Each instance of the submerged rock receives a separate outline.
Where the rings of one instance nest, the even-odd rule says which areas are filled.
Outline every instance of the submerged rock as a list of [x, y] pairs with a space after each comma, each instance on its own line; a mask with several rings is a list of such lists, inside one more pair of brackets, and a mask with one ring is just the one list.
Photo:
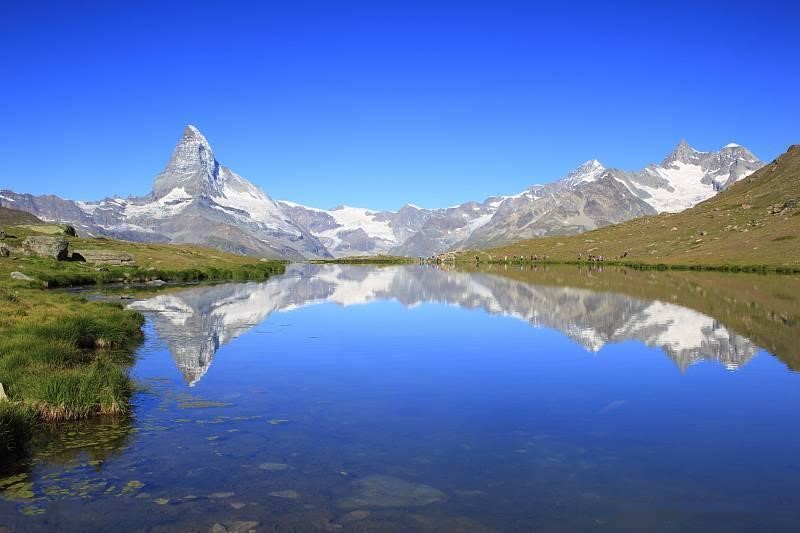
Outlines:
[[447, 500], [446, 494], [440, 490], [428, 485], [412, 483], [395, 477], [380, 475], [373, 475], [354, 481], [352, 485], [352, 494], [339, 500], [337, 506], [347, 509], [362, 508], [405, 507], [418, 507]]
[[261, 463], [258, 467], [259, 469], [269, 471], [279, 471], [286, 470], [289, 468], [287, 464], [279, 463], [272, 463], [268, 462], [266, 463]]
[[357, 510], [348, 513], [340, 517], [336, 522], [344, 524], [360, 521], [366, 519], [370, 514], [370, 512], [365, 510]]
[[282, 490], [280, 491], [274, 491], [269, 493], [270, 496], [288, 499], [299, 499], [300, 495], [297, 491], [293, 490]]
[[222, 499], [229, 498], [235, 495], [235, 493], [233, 492], [217, 492], [210, 494], [208, 497], [212, 499]]
[[259, 524], [257, 521], [230, 521], [232, 522], [216, 523], [210, 528], [209, 533], [247, 533], [255, 531]]

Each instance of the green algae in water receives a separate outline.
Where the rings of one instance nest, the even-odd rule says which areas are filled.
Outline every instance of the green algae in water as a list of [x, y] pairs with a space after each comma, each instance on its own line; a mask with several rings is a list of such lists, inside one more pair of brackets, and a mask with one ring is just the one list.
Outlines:
[[120, 494], [131, 494], [139, 490], [146, 485], [140, 481], [136, 480], [130, 480], [125, 486], [122, 490]]
[[21, 482], [8, 486], [3, 492], [2, 494], [5, 498], [15, 500], [26, 500], [34, 498], [35, 494], [33, 491], [33, 483], [29, 482]]
[[5, 478], [0, 478], [0, 489], [4, 488], [8, 486], [12, 485], [24, 480], [28, 477], [28, 473], [21, 473], [15, 475], [9, 476]]

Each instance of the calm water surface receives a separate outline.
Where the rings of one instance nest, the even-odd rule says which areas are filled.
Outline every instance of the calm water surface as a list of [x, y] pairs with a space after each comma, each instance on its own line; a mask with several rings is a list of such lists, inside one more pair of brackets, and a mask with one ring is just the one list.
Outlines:
[[463, 273], [432, 267], [295, 266], [268, 282], [170, 289], [131, 305], [147, 314], [146, 337], [133, 372], [143, 390], [135, 396], [132, 418], [62, 425], [37, 435], [31, 457], [0, 475], [0, 525], [12, 530], [285, 531], [685, 531], [796, 530], [800, 514], [800, 377], [791, 369], [800, 368], [799, 281], [794, 277], [580, 270], [576, 268], [503, 268]]

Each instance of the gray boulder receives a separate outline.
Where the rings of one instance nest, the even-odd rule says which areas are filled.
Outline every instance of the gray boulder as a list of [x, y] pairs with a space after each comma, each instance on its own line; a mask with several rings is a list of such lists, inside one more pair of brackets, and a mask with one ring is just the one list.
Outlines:
[[34, 281], [34, 279], [29, 276], [28, 276], [21, 272], [15, 271], [10, 273], [10, 277], [15, 280], [24, 281]]
[[10, 255], [10, 248], [4, 243], [0, 243], [0, 257], [9, 257]]
[[112, 265], [116, 266], [131, 265], [135, 264], [132, 256], [125, 252], [106, 250], [75, 250], [72, 254], [73, 260], [81, 260], [98, 265]]
[[23, 240], [22, 245], [22, 250], [25, 255], [33, 255], [43, 257], [47, 257], [58, 260], [63, 260], [67, 258], [68, 254], [68, 242], [63, 238], [48, 236], [30, 236]]

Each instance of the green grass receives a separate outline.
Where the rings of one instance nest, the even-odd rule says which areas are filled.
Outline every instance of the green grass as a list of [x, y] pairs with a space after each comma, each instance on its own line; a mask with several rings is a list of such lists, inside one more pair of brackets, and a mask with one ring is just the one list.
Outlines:
[[31, 436], [31, 430], [35, 422], [35, 418], [32, 410], [27, 406], [23, 404], [6, 401], [0, 403], [0, 465], [2, 462], [2, 458], [12, 458], [18, 456], [24, 449], [25, 445]]

